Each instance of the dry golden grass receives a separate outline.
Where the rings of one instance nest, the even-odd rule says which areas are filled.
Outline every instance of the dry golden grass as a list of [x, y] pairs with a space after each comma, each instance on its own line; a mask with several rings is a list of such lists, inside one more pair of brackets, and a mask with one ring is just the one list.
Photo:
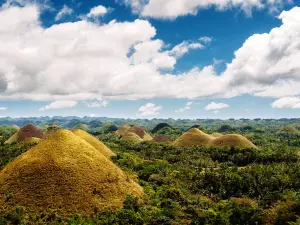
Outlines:
[[224, 135], [220, 133], [214, 133], [209, 135], [212, 136], [214, 138], [218, 138]]
[[[57, 209], [59, 214], [65, 216], [69, 216], [75, 213], [86, 215], [92, 214], [96, 208], [98, 211], [109, 210], [115, 210], [121, 208], [124, 198], [129, 194], [136, 196], [143, 196], [143, 189], [136, 183], [132, 180], [119, 168], [92, 146], [82, 139], [71, 132], [66, 130], [60, 130], [53, 135], [36, 146], [32, 148], [7, 165], [0, 173], [0, 205], [2, 205], [4, 210], [8, 210], [12, 208], [16, 205], [24, 206], [29, 213], [35, 214], [47, 211], [51, 209]], [[9, 193], [12, 198], [5, 198]]]
[[110, 150], [107, 146], [98, 139], [97, 138], [82, 130], [78, 129], [74, 130], [72, 130], [73, 133], [79, 137], [83, 139], [95, 148], [101, 152], [104, 156], [108, 157], [115, 156], [116, 154]]
[[254, 144], [245, 137], [241, 135], [237, 134], [227, 134], [215, 139], [211, 142], [211, 146], [214, 147], [225, 147], [242, 148], [257, 148]]
[[214, 138], [207, 134], [203, 132], [196, 128], [193, 128], [191, 129], [182, 135], [171, 144], [174, 146], [181, 147], [185, 147], [204, 146], [209, 146], [211, 141], [214, 139]]
[[35, 137], [37, 138], [44, 139], [44, 136], [43, 131], [31, 124], [29, 124], [23, 127], [19, 130], [11, 137], [5, 142], [5, 144], [9, 144], [16, 143], [20, 142], [26, 139], [27, 138]]
[[143, 141], [138, 135], [132, 132], [127, 132], [122, 136], [121, 140], [124, 141], [140, 142]]
[[116, 135], [120, 137], [124, 135], [131, 127], [130, 125], [126, 124], [122, 126], [118, 128], [118, 129], [115, 133]]
[[139, 136], [143, 141], [149, 141], [153, 139], [145, 130], [138, 126], [135, 126], [131, 127], [128, 131], [128, 132], [132, 132]]

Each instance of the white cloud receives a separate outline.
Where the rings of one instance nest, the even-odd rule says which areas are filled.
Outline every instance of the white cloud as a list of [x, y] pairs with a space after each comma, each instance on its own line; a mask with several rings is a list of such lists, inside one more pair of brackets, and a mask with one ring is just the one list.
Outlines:
[[217, 114], [218, 110], [226, 108], [229, 108], [229, 105], [224, 103], [218, 103], [212, 102], [206, 106], [205, 109], [206, 110], [215, 110]]
[[0, 111], [4, 111], [8, 109], [8, 107], [0, 107]]
[[97, 17], [102, 16], [108, 13], [108, 9], [105, 7], [101, 5], [97, 6], [91, 9], [89, 13], [88, 12], [87, 17]]
[[147, 17], [157, 18], [164, 19], [175, 19], [176, 17], [188, 15], [196, 15], [199, 10], [214, 7], [218, 10], [222, 11], [227, 10], [234, 8], [240, 9], [246, 13], [246, 15], [251, 16], [254, 8], [259, 10], [267, 8], [269, 12], [276, 12], [283, 7], [284, 4], [288, 3], [292, 3], [292, 0], [228, 0], [206, 0], [208, 1], [200, 0], [147, 0], [149, 1], [141, 0], [124, 0], [126, 4], [132, 5], [133, 12], [138, 13], [142, 16]]
[[102, 101], [98, 101], [88, 102], [87, 105], [89, 108], [103, 108], [108, 107], [106, 106], [110, 103], [108, 101], [104, 100]]
[[71, 108], [77, 105], [77, 102], [75, 101], [55, 101], [53, 102], [48, 105], [44, 106], [39, 109], [39, 111], [43, 111], [51, 109], [56, 109], [67, 108]]
[[300, 94], [300, 90], [299, 86], [300, 80], [300, 66], [299, 62], [300, 54], [300, 7], [295, 7], [289, 11], [283, 11], [278, 18], [282, 20], [283, 23], [280, 27], [272, 29], [269, 33], [259, 34], [253, 35], [246, 40], [242, 47], [235, 52], [235, 57], [231, 63], [227, 64], [227, 68], [223, 75], [223, 78], [228, 81], [228, 85], [233, 88], [232, 92], [227, 94], [234, 96], [246, 93], [262, 96], [273, 97], [281, 97]]
[[89, 117], [97, 117], [97, 115], [95, 114], [89, 114]]
[[283, 97], [285, 98], [281, 98], [277, 100], [272, 103], [272, 108], [289, 108], [300, 109], [300, 97]]
[[[83, 101], [97, 99], [123, 99], [182, 98], [229, 97], [247, 94], [280, 98], [300, 95], [300, 66], [299, 62], [300, 54], [300, 7], [295, 7], [289, 11], [284, 11], [279, 17], [283, 22], [282, 26], [275, 28], [268, 33], [262, 34], [256, 34], [248, 38], [240, 49], [235, 52], [235, 57], [232, 62], [227, 64], [227, 68], [224, 73], [217, 75], [213, 64], [202, 68], [195, 68], [175, 75], [173, 71], [178, 59], [190, 50], [203, 48], [201, 41], [197, 42], [186, 41], [176, 46], [170, 50], [163, 41], [155, 38], [156, 30], [148, 21], [138, 19], [132, 22], [120, 22], [112, 21], [107, 24], [99, 24], [84, 20], [70, 23], [60, 23], [47, 28], [43, 27], [39, 17], [40, 10], [37, 5], [31, 4], [23, 7], [12, 6], [0, 9], [0, 100], [29, 99], [42, 101], [73, 100]], [[161, 70], [168, 68], [168, 72]]]
[[204, 43], [207, 44], [211, 43], [212, 42], [212, 38], [211, 37], [203, 36], [204, 37], [200, 37], [199, 40]]
[[152, 117], [156, 116], [160, 114], [160, 112], [159, 111], [163, 108], [160, 106], [156, 106], [156, 105], [152, 103], [148, 103], [145, 105], [141, 106], [138, 110], [138, 111], [137, 115], [143, 117]]
[[58, 12], [55, 18], [56, 21], [58, 21], [62, 19], [64, 17], [68, 15], [72, 15], [73, 13], [73, 9], [70, 8], [66, 5], [64, 5], [62, 9]]
[[192, 106], [193, 102], [187, 102], [184, 108], [181, 108], [177, 110], [174, 111], [177, 113], [181, 113], [187, 110], [190, 110], [191, 108], [191, 104]]

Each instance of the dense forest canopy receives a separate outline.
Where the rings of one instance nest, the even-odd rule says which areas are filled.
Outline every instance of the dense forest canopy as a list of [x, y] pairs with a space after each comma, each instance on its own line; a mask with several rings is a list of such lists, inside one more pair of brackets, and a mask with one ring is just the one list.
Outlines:
[[[31, 215], [23, 205], [16, 205], [8, 210], [0, 205], [0, 224], [131, 224], [253, 224], [300, 224], [300, 163], [299, 159], [300, 151], [300, 119], [282, 119], [278, 120], [264, 119], [249, 120], [245, 119], [235, 120], [175, 120], [171, 119], [133, 120], [103, 118], [46, 117], [42, 118], [15, 119], [9, 118], [0, 118], [0, 135], [2, 136], [0, 148], [0, 171], [11, 162], [37, 144], [33, 142], [21, 142], [9, 144], [3, 143], [18, 131], [13, 125], [22, 126], [30, 122], [37, 126], [45, 132], [55, 124], [55, 128], [83, 128], [103, 142], [114, 154], [109, 160], [122, 169], [130, 178], [135, 180], [143, 189], [145, 194], [141, 197], [135, 197], [129, 194], [125, 199], [122, 208], [114, 211], [96, 211], [91, 215], [81, 215], [77, 214], [67, 217], [63, 216], [55, 209], [39, 214]], [[121, 137], [116, 134], [117, 129], [124, 124], [140, 128], [130, 130], [140, 133], [142, 128], [151, 137], [165, 136], [174, 141], [180, 137], [191, 128], [200, 130], [207, 135], [215, 138], [233, 134], [246, 138], [256, 147], [245, 148], [206, 146], [176, 146], [167, 142], [157, 143], [151, 140], [135, 142], [131, 141], [122, 141]], [[11, 201], [16, 193], [10, 192], [5, 195], [5, 202]], [[97, 141], [86, 133], [84, 137], [94, 146]]]

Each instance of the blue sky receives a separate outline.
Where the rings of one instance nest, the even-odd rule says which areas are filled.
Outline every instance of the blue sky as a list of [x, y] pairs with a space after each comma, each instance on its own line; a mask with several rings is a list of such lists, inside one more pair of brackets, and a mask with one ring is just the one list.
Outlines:
[[[133, 118], [236, 118], [276, 118], [300, 116], [300, 67], [295, 60], [300, 54], [300, 44], [296, 44], [300, 33], [300, 2], [296, 0], [293, 3], [279, 0], [273, 6], [269, 0], [256, 0], [257, 5], [249, 5], [235, 4], [230, 0], [226, 6], [220, 5], [222, 1], [215, 0], [211, 5], [199, 5], [196, 0], [183, 0], [181, 10], [173, 12], [164, 5], [159, 6], [155, 0], [135, 6], [133, 0], [120, 0], [84, 1], [76, 0], [66, 1], [50, 0], [46, 2], [18, 1], [1, 1], [0, 18], [18, 25], [5, 27], [0, 32], [0, 45], [8, 42], [7, 46], [15, 46], [0, 51], [0, 77], [1, 87], [0, 116], [66, 116], [70, 115], [85, 116], [99, 116]], [[36, 12], [37, 18], [32, 16]], [[203, 37], [209, 38], [204, 41]]]

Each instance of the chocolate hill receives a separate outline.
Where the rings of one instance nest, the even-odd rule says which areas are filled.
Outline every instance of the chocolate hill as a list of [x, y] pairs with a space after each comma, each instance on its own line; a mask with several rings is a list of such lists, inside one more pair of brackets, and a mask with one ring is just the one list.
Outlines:
[[98, 139], [97, 138], [82, 130], [78, 129], [74, 130], [72, 130], [73, 133], [87, 142], [95, 148], [101, 153], [105, 156], [108, 157], [114, 156], [117, 155], [113, 152], [104, 144]]
[[126, 124], [122, 126], [118, 128], [118, 129], [115, 133], [116, 135], [120, 137], [124, 135], [131, 127], [130, 125]]
[[132, 127], [127, 131], [130, 132], [137, 134], [143, 141], [149, 141], [153, 139], [145, 130], [138, 126], [134, 126]]
[[26, 139], [26, 138], [30, 138], [34, 137], [37, 138], [44, 139], [44, 135], [41, 129], [38, 128], [31, 124], [28, 124], [20, 129], [11, 137], [5, 142], [5, 144], [9, 144], [16, 143], [20, 142]]
[[160, 123], [154, 127], [152, 131], [152, 133], [155, 133], [166, 127], [168, 127], [172, 129], [174, 128], [172, 127], [167, 123]]
[[217, 138], [211, 142], [211, 146], [214, 147], [224, 147], [243, 148], [257, 148], [254, 144], [245, 137], [241, 135], [237, 134], [227, 134], [229, 135], [224, 135], [218, 138]]
[[203, 132], [196, 128], [193, 128], [186, 132], [177, 139], [171, 144], [174, 146], [181, 147], [185, 147], [204, 146], [209, 146], [210, 143], [214, 138], [207, 134]]
[[136, 134], [132, 132], [126, 132], [122, 137], [120, 140], [125, 141], [140, 142], [144, 141]]
[[[121, 208], [125, 197], [129, 194], [136, 196], [143, 196], [143, 189], [136, 183], [128, 177], [125, 173], [91, 145], [81, 138], [77, 136], [70, 131], [64, 130], [60, 130], [49, 138], [26, 152], [10, 163], [0, 172], [0, 203], [2, 210], [9, 210], [13, 208], [17, 205], [24, 206], [29, 214], [36, 214], [56, 209], [58, 213], [63, 216], [70, 216], [75, 214], [88, 215], [92, 214], [96, 210], [100, 211], [109, 210], [116, 210]], [[9, 194], [11, 194], [10, 198], [6, 198]]]

